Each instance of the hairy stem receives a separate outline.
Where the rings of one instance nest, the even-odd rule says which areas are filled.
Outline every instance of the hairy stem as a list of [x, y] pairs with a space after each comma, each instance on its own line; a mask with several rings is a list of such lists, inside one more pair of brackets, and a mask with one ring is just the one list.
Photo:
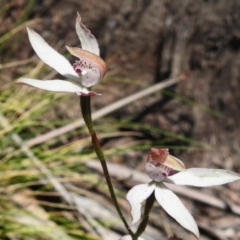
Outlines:
[[112, 184], [110, 176], [108, 170], [105, 158], [99, 141], [92, 122], [91, 110], [90, 101], [90, 97], [88, 96], [84, 96], [80, 98], [80, 104], [83, 118], [86, 124], [92, 139], [92, 143], [95, 151], [100, 161], [104, 174], [108, 187], [112, 200], [117, 211], [124, 225], [131, 236], [134, 237], [134, 235], [124, 217], [122, 213], [115, 194]]

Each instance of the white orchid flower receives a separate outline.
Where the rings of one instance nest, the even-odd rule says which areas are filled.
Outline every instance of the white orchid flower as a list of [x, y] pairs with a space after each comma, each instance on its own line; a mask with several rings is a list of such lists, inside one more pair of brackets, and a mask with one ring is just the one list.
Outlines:
[[94, 96], [98, 94], [89, 90], [89, 88], [98, 83], [102, 79], [106, 72], [107, 68], [105, 63], [103, 59], [99, 57], [99, 49], [98, 42], [88, 29], [82, 24], [79, 12], [75, 24], [77, 34], [80, 40], [82, 49], [80, 48], [75, 48], [66, 46], [69, 52], [80, 60], [76, 61], [72, 66], [69, 61], [55, 50], [37, 33], [33, 29], [27, 28], [29, 39], [32, 46], [34, 50], [41, 60], [51, 67], [55, 69], [58, 73], [73, 81], [59, 80], [58, 79], [52, 80], [41, 80], [26, 78], [20, 78], [16, 83], [28, 85], [33, 87], [45, 90], [57, 92], [66, 92], [75, 93], [81, 96]]
[[131, 207], [132, 220], [131, 225], [137, 224], [141, 218], [141, 209], [143, 201], [145, 200], [154, 192], [157, 201], [168, 214], [178, 222], [181, 226], [190, 231], [199, 239], [199, 231], [194, 219], [178, 197], [164, 184], [164, 182], [173, 183], [179, 185], [187, 185], [199, 187], [205, 187], [224, 184], [235, 181], [240, 179], [240, 175], [230, 171], [219, 169], [191, 168], [185, 170], [184, 164], [178, 159], [170, 155], [169, 154], [167, 149], [155, 149], [153, 148], [148, 156], [146, 167], [146, 170], [149, 176], [153, 180], [149, 183], [135, 186], [128, 192], [127, 197]]

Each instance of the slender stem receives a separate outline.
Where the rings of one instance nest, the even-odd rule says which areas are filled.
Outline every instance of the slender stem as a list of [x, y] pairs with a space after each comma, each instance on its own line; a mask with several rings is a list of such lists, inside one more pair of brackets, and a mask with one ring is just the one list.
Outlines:
[[132, 239], [136, 240], [135, 239], [137, 240], [140, 235], [144, 232], [146, 227], [148, 223], [149, 217], [149, 213], [151, 209], [152, 208], [155, 201], [155, 198], [154, 191], [146, 201], [143, 217], [141, 223], [140, 223], [136, 232], [134, 235], [135, 238]]
[[109, 190], [112, 200], [117, 211], [121, 219], [127, 230], [132, 237], [134, 237], [134, 233], [131, 230], [122, 213], [115, 194], [112, 184], [110, 176], [108, 170], [105, 158], [99, 141], [92, 122], [91, 110], [90, 101], [90, 97], [88, 96], [84, 96], [80, 98], [80, 104], [83, 118], [88, 128], [90, 134], [92, 138], [92, 142], [95, 152], [99, 159], [103, 169], [104, 174]]

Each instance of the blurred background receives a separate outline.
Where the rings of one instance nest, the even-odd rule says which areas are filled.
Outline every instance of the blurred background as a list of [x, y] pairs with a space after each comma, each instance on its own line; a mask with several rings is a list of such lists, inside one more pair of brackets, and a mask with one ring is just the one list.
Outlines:
[[[38, 1], [16, 0], [0, 0], [0, 183], [0, 239], [116, 239], [126, 233], [113, 207], [101, 172], [96, 165], [96, 159], [87, 130], [81, 120], [78, 97], [74, 95], [46, 92], [14, 84], [17, 79], [23, 76], [40, 79], [64, 79], [60, 75], [43, 63], [34, 52], [29, 42], [25, 27], [29, 26], [39, 33], [49, 44], [74, 63], [74, 59], [66, 50], [65, 45], [81, 47], [75, 31], [76, 11], [81, 14], [83, 22], [99, 41], [101, 56], [108, 64], [108, 74], [93, 90], [103, 93], [101, 97], [92, 98], [93, 112], [97, 112], [105, 107], [111, 107], [110, 113], [97, 118], [94, 122], [108, 162], [117, 170], [119, 165], [124, 168], [112, 174], [113, 183], [125, 214], [130, 222], [128, 202], [124, 199], [127, 191], [143, 179], [126, 177], [126, 170], [144, 174], [146, 158], [151, 147], [169, 148], [171, 154], [182, 160], [187, 167], [223, 168], [240, 173], [240, 112], [240, 2], [236, 0], [229, 1], [219, 0], [194, 1], [146, 0], [101, 1], [95, 0], [44, 0]], [[202, 189], [182, 188], [177, 193], [197, 221], [203, 239], [240, 239], [240, 216], [239, 183], [233, 183], [224, 186]], [[148, 240], [166, 239], [170, 236], [175, 235], [184, 239], [195, 239], [192, 235], [183, 229], [156, 204], [152, 213], [149, 225], [144, 236]], [[177, 78], [184, 75], [184, 80], [176, 84], [131, 102], [122, 108], [110, 105], [168, 79]]]

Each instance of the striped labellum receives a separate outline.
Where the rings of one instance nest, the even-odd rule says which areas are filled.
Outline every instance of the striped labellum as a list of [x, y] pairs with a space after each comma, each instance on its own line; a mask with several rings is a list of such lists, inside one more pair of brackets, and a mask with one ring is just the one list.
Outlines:
[[170, 155], [168, 149], [160, 149], [152, 148], [151, 151], [148, 156], [146, 165], [146, 169], [147, 173], [152, 180], [159, 182], [163, 181], [165, 178], [171, 175], [176, 171], [180, 171], [185, 169], [185, 167], [183, 163], [178, 159]]

